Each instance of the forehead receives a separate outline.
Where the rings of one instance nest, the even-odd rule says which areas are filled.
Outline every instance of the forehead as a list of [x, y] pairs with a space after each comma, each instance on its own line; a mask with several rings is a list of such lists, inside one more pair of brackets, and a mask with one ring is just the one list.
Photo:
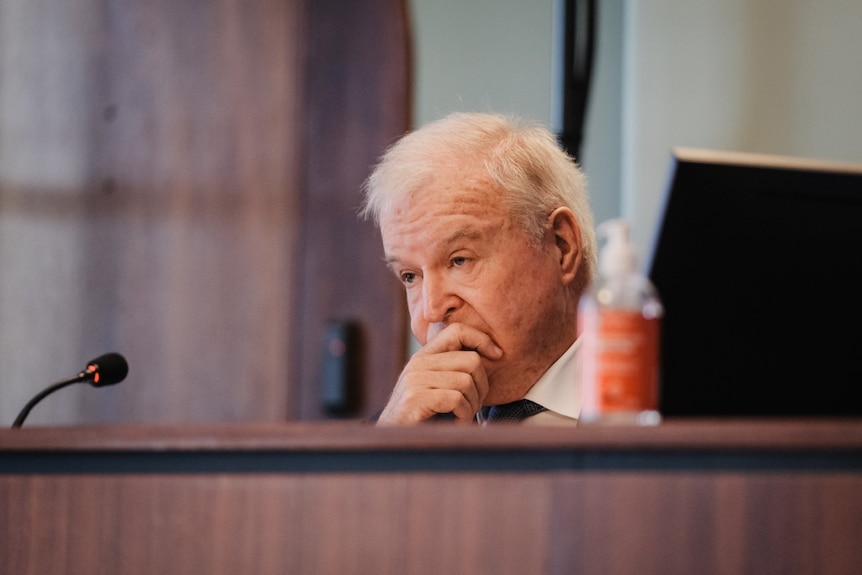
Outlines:
[[481, 210], [490, 207], [498, 207], [502, 213], [500, 202], [503, 193], [499, 186], [492, 180], [480, 159], [473, 157], [459, 157], [448, 154], [441, 154], [427, 161], [428, 172], [415, 187], [405, 193], [388, 206], [381, 215], [381, 223], [390, 224], [395, 220], [409, 219], [411, 215], [423, 213], [432, 213], [436, 215], [449, 215], [462, 213], [475, 209]]
[[500, 199], [501, 195], [498, 189], [487, 176], [458, 175], [451, 174], [437, 174], [393, 204], [381, 214], [380, 226], [384, 247], [388, 254], [393, 251], [406, 250], [461, 238], [476, 238], [492, 230], [510, 226], [508, 214]]

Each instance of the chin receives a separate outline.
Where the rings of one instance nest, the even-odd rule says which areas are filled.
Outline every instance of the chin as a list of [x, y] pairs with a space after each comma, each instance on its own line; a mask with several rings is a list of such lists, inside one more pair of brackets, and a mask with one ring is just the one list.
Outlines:
[[497, 362], [485, 362], [484, 365], [489, 384], [489, 391], [484, 401], [485, 405], [499, 405], [522, 399], [532, 386], [535, 381], [525, 383], [525, 379], [535, 378], [534, 372], [528, 369], [523, 365], [514, 365], [499, 359]]
[[488, 406], [495, 405], [500, 405], [510, 403], [523, 398], [523, 394], [515, 393], [511, 392], [507, 393], [496, 393], [490, 390], [484, 401], [484, 405]]
[[484, 401], [484, 405], [498, 405], [512, 402], [522, 398], [526, 390], [520, 390], [517, 386], [508, 384], [507, 379], [496, 378], [489, 374], [489, 391]]

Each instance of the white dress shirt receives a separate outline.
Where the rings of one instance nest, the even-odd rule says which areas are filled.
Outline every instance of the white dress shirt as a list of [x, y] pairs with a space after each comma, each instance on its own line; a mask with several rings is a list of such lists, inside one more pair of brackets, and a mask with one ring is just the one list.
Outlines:
[[525, 398], [542, 405], [546, 410], [523, 420], [522, 425], [554, 425], [573, 426], [577, 425], [581, 405], [580, 386], [578, 368], [578, 351], [580, 339], [577, 339], [568, 349], [542, 376], [526, 394]]

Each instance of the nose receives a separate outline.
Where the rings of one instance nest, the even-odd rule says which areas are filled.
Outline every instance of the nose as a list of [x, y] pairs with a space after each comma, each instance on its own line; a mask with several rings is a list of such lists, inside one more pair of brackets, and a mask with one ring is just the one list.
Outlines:
[[443, 322], [455, 311], [460, 303], [460, 300], [452, 290], [445, 277], [445, 274], [426, 274], [423, 278], [422, 292], [423, 304], [423, 316], [426, 321], [430, 323]]

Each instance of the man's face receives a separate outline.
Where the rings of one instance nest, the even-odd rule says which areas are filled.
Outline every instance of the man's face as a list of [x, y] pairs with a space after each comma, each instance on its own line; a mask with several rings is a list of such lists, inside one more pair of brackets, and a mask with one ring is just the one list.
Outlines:
[[499, 201], [491, 180], [485, 176], [472, 177], [455, 171], [448, 176], [439, 174], [381, 216], [381, 230], [386, 260], [405, 287], [414, 337], [424, 346], [440, 324], [462, 323], [486, 333], [504, 352], [501, 360], [482, 359], [491, 384], [486, 404], [499, 403], [518, 399], [571, 343], [561, 340], [561, 332], [570, 332], [573, 326], [559, 326], [567, 302], [553, 232], [547, 232], [542, 249], [538, 249], [519, 225], [513, 221]]

